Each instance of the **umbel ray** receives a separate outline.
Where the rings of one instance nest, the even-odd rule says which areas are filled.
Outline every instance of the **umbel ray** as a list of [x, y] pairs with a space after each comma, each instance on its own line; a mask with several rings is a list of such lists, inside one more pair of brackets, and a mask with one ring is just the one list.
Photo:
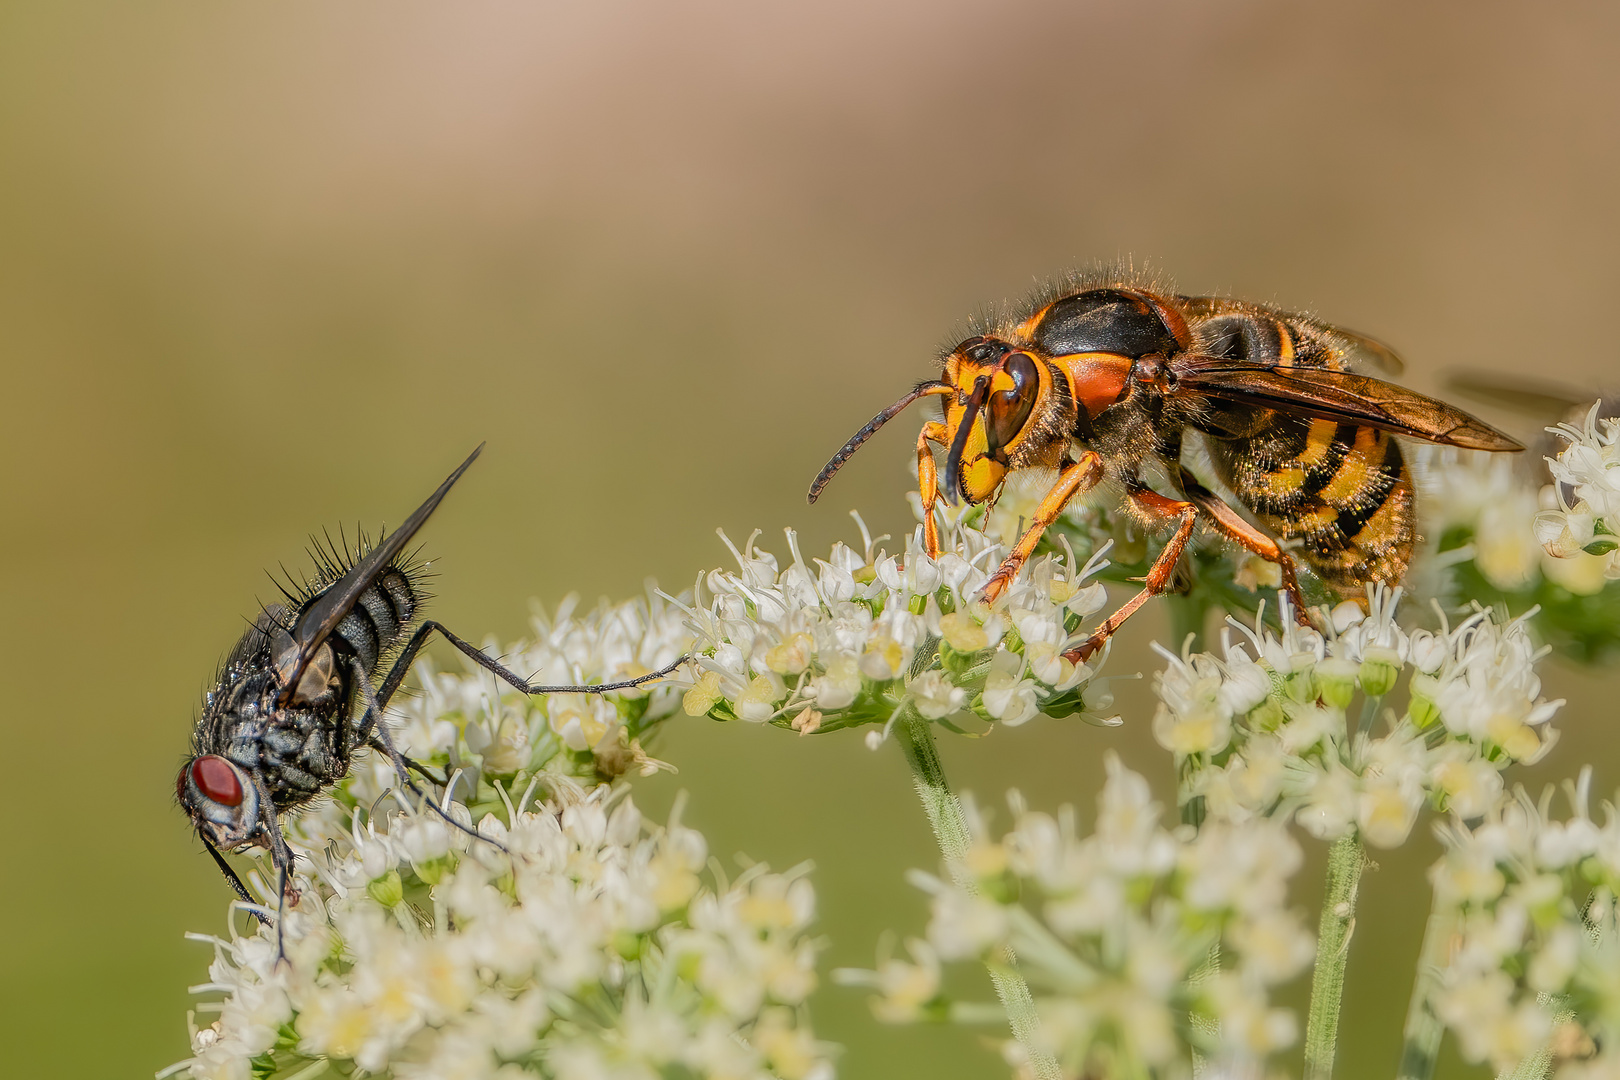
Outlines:
[[[1108, 481], [1130, 514], [1149, 527], [1172, 532], [1140, 591], [1067, 657], [1089, 659], [1145, 600], [1168, 589], [1177, 561], [1198, 526], [1277, 566], [1296, 617], [1304, 621], [1307, 609], [1287, 542], [1331, 590], [1352, 596], [1374, 582], [1396, 583], [1408, 567], [1416, 534], [1413, 485], [1397, 435], [1467, 449], [1516, 452], [1522, 445], [1459, 409], [1366, 373], [1398, 374], [1401, 364], [1392, 350], [1377, 341], [1307, 316], [1237, 300], [1179, 295], [1128, 272], [1105, 272], [1073, 278], [947, 352], [940, 377], [924, 381], [861, 428], [828, 462], [809, 489], [811, 503], [849, 457], [886, 422], [917, 400], [941, 398], [944, 415], [923, 425], [915, 447], [927, 554], [940, 552], [933, 508], [938, 498], [975, 504], [995, 500], [1011, 471], [1045, 469], [1054, 477], [1028, 528], [980, 595], [995, 601], [1069, 502]], [[1253, 520], [1194, 476], [1182, 461], [1183, 440], [1189, 432], [1202, 439], [1217, 478]], [[1149, 465], [1174, 493], [1156, 492], [1143, 475]], [[939, 476], [934, 447], [945, 449], [943, 478]]]
[[[365, 746], [383, 754], [392, 762], [401, 784], [452, 826], [494, 845], [449, 815], [420, 789], [410, 770], [428, 773], [399, 752], [381, 718], [421, 648], [435, 632], [483, 668], [525, 694], [595, 693], [632, 688], [668, 675], [687, 658], [653, 673], [624, 681], [590, 685], [546, 686], [532, 684], [433, 620], [419, 620], [424, 569], [404, 549], [483, 449], [480, 445], [399, 528], [352, 558], [323, 559], [318, 579], [280, 604], [266, 605], [224, 661], [192, 735], [192, 752], [176, 780], [178, 799], [208, 851], [242, 900], [251, 904], [251, 895], [220, 852], [258, 846], [267, 848], [278, 876], [278, 911], [285, 911], [294, 857], [279, 827], [279, 816], [309, 803], [347, 776], [354, 753]], [[392, 659], [378, 686], [371, 679]]]

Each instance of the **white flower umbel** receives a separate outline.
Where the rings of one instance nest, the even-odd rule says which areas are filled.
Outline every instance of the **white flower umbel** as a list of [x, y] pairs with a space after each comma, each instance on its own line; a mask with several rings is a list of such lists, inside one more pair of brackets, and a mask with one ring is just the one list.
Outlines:
[[1566, 422], [1548, 430], [1569, 444], [1556, 458], [1547, 458], [1555, 483], [1553, 487], [1556, 506], [1538, 514], [1535, 521], [1536, 536], [1550, 555], [1567, 559], [1583, 553], [1603, 557], [1606, 577], [1613, 579], [1620, 578], [1620, 419], [1598, 419], [1599, 403], [1594, 403], [1581, 427]]
[[1455, 928], [1441, 975], [1434, 1011], [1456, 1035], [1462, 1054], [1471, 1061], [1488, 1061], [1501, 1075], [1538, 1056], [1543, 1065], [1557, 1064], [1560, 1080], [1620, 1075], [1620, 938], [1617, 934], [1616, 896], [1620, 889], [1620, 822], [1612, 805], [1605, 805], [1602, 824], [1588, 816], [1589, 769], [1577, 783], [1564, 783], [1570, 813], [1560, 818], [1550, 813], [1551, 790], [1537, 804], [1520, 789], [1502, 800], [1485, 820], [1471, 827], [1455, 820], [1437, 830], [1447, 851], [1431, 871], [1436, 909]]
[[968, 524], [946, 530], [954, 545], [934, 560], [920, 549], [920, 532], [914, 534], [903, 557], [887, 555], [866, 536], [861, 552], [837, 543], [826, 560], [805, 561], [792, 530], [786, 534], [790, 557], [785, 566], [751, 540], [740, 550], [731, 544], [738, 570], [714, 570], [701, 579], [687, 620], [701, 654], [684, 701], [687, 713], [823, 732], [867, 724], [884, 725], [873, 741], [887, 737], [894, 720], [909, 706], [927, 720], [952, 728], [974, 720], [1018, 726], [1036, 716], [1078, 716], [1099, 723], [1115, 723], [1107, 713], [1113, 701], [1091, 666], [1064, 657], [1090, 634], [1081, 624], [1106, 606], [1105, 587], [1089, 580], [1104, 563], [1100, 553], [1083, 566], [1054, 554], [1036, 558], [992, 606], [975, 598], [1007, 551]]
[[[1009, 797], [1014, 827], [998, 841], [970, 805], [967, 817], [972, 838], [963, 868], [953, 869], [949, 882], [918, 873], [914, 881], [933, 896], [928, 941], [908, 944], [913, 960], [886, 959], [876, 971], [840, 972], [841, 980], [875, 987], [877, 1015], [886, 1020], [989, 1018], [998, 1012], [948, 999], [941, 990], [940, 963], [1015, 955], [1034, 995], [1040, 1022], [1034, 1041], [1058, 1060], [1064, 1076], [1191, 1076], [1195, 1052], [1219, 1075], [1259, 1075], [1268, 1058], [1296, 1041], [1294, 1014], [1270, 1004], [1269, 990], [1301, 972], [1312, 956], [1312, 938], [1286, 903], [1287, 881], [1300, 865], [1301, 853], [1280, 822], [1261, 820], [1168, 831], [1144, 781], [1110, 753], [1094, 829], [1084, 835], [1069, 807], [1053, 816], [1028, 809], [1016, 793]], [[1206, 964], [1217, 947], [1223, 961], [1218, 972]]]
[[[1224, 659], [1204, 652], [1170, 656], [1155, 685], [1161, 702], [1154, 724], [1155, 736], [1178, 760], [1184, 800], [1202, 798], [1204, 812], [1213, 819], [1240, 822], [1267, 816], [1293, 817], [1312, 835], [1332, 841], [1353, 834], [1372, 846], [1389, 848], [1405, 842], [1426, 800], [1470, 818], [1483, 814], [1503, 787], [1499, 773], [1508, 763], [1538, 761], [1555, 737], [1547, 722], [1563, 702], [1543, 700], [1534, 662], [1540, 657], [1521, 618], [1503, 623], [1480, 611], [1439, 632], [1402, 630], [1394, 618], [1401, 590], [1373, 589], [1370, 615], [1348, 603], [1321, 617], [1327, 632], [1297, 627], [1286, 613], [1282, 633], [1233, 623], [1223, 635]], [[1356, 697], [1362, 698], [1358, 721], [1349, 715]]]
[[[215, 948], [209, 981], [195, 990], [214, 999], [198, 1007], [219, 1017], [193, 1034], [194, 1057], [168, 1071], [204, 1078], [366, 1073], [411, 1078], [599, 1080], [667, 1076], [796, 1080], [831, 1080], [828, 1050], [809, 1029], [805, 1001], [816, 984], [814, 943], [804, 934], [815, 913], [814, 893], [804, 873], [774, 874], [757, 864], [731, 882], [704, 878], [708, 850], [702, 835], [680, 825], [678, 806], [667, 827], [650, 826], [628, 799], [616, 802], [605, 785], [584, 795], [562, 782], [554, 803], [481, 818], [478, 829], [507, 850], [474, 840], [418, 809], [395, 805], [371, 820], [332, 801], [299, 818], [297, 902], [285, 915], [286, 963], [277, 964], [275, 930], [227, 938], [195, 936]], [[465, 807], [451, 803], [450, 813], [469, 821]]]
[[1436, 574], [1458, 561], [1471, 561], [1486, 581], [1499, 590], [1510, 593], [1534, 587], [1552, 558], [1539, 547], [1532, 524], [1539, 507], [1537, 481], [1516, 455], [1478, 453], [1424, 445], [1416, 453], [1413, 469], [1420, 488], [1423, 532], [1445, 543], [1448, 536], [1464, 539], [1461, 546], [1444, 551], [1439, 558], [1420, 560], [1413, 570], [1419, 576]]

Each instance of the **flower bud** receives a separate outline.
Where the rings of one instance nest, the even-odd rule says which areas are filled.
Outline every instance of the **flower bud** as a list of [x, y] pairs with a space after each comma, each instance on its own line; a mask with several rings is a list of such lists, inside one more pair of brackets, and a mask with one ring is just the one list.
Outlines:
[[368, 895], [384, 908], [391, 910], [403, 901], [403, 885], [397, 870], [389, 870], [386, 874], [370, 881], [366, 887]]
[[1260, 731], [1276, 731], [1286, 719], [1286, 714], [1280, 702], [1273, 698], [1268, 697], [1250, 712], [1248, 720], [1251, 726]]
[[704, 673], [683, 697], [683, 709], [688, 715], [698, 717], [706, 715], [720, 699], [720, 677], [717, 672], [709, 671]]
[[1370, 697], [1382, 697], [1393, 688], [1401, 667], [1400, 655], [1390, 647], [1374, 646], [1365, 650], [1359, 674], [1363, 691]]
[[1439, 684], [1431, 676], [1419, 673], [1412, 676], [1409, 688], [1411, 697], [1408, 709], [1408, 714], [1415, 726], [1421, 731], [1440, 721], [1440, 711], [1434, 699]]
[[436, 858], [428, 859], [421, 862], [413, 862], [412, 866], [418, 878], [430, 886], [438, 884], [447, 877], [456, 865], [456, 861], [450, 854]]
[[[1315, 665], [1315, 672], [1318, 694], [1323, 703], [1341, 710], [1346, 709], [1352, 700], [1356, 686], [1357, 666], [1350, 661], [1339, 657], [1330, 657]], [[1367, 666], [1363, 662], [1362, 671]]]
[[1315, 662], [1314, 655], [1301, 653], [1290, 657], [1290, 673], [1284, 677], [1285, 686], [1288, 696], [1296, 702], [1303, 704], [1315, 701], [1319, 695], [1314, 674]]
[[967, 612], [957, 611], [940, 617], [940, 633], [945, 643], [952, 649], [959, 653], [974, 653], [989, 647], [991, 643], [989, 636], [984, 627], [974, 621]]
[[1448, 656], [1448, 644], [1446, 640], [1428, 631], [1418, 629], [1410, 637], [1410, 650], [1412, 661], [1418, 670], [1426, 675], [1432, 675], [1439, 671]]

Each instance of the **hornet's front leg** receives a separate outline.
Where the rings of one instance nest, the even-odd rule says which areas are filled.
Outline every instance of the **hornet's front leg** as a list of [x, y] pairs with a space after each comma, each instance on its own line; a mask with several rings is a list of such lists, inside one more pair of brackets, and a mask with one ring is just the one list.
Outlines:
[[940, 553], [938, 528], [933, 511], [939, 495], [937, 477], [937, 467], [930, 443], [946, 446], [946, 429], [942, 423], [935, 421], [924, 425], [917, 441], [917, 471], [923, 516], [925, 548], [930, 559], [937, 559]]
[[1068, 502], [1077, 495], [1093, 487], [1102, 479], [1104, 471], [1101, 457], [1091, 450], [1081, 454], [1080, 460], [1065, 467], [1060, 474], [1057, 482], [1042, 499], [1034, 514], [1033, 521], [1001, 566], [986, 584], [979, 598], [986, 603], [994, 602], [1011, 583], [1019, 570], [1033, 552], [1046, 528], [1056, 520]]

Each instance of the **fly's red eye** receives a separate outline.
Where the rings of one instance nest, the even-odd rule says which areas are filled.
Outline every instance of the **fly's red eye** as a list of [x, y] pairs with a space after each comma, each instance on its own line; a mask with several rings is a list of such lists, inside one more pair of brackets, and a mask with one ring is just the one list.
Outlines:
[[236, 806], [241, 804], [244, 793], [236, 771], [225, 759], [214, 755], [206, 755], [196, 759], [190, 766], [191, 779], [198, 789], [210, 800], [225, 806]]

